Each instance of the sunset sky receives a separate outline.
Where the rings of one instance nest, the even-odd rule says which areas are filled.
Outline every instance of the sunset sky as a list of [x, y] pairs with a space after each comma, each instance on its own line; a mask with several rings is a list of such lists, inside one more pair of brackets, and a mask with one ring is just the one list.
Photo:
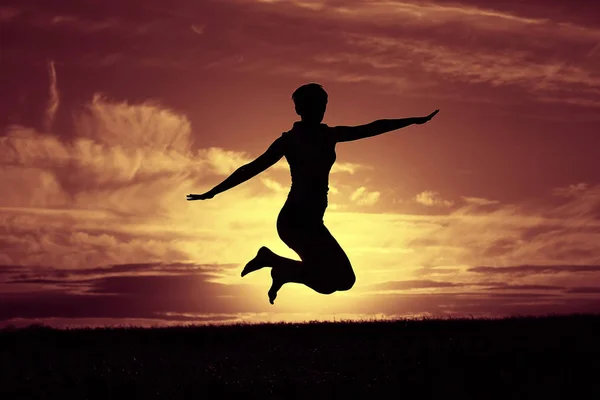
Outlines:
[[[54, 326], [134, 324], [146, 326], [188, 323], [433, 316], [492, 316], [600, 311], [600, 36], [599, 5], [591, 1], [533, 0], [529, 1], [261, 0], [57, 0], [53, 1], [3, 0], [0, 13], [0, 326], [40, 322]], [[187, 193], [202, 193], [257, 156], [297, 120], [291, 94], [300, 84], [320, 82], [330, 95], [324, 122], [331, 126], [364, 124], [377, 119], [422, 116], [441, 109], [432, 122], [337, 146], [325, 223], [347, 252], [358, 280], [351, 291], [325, 296], [297, 284], [285, 285], [273, 306], [268, 303], [269, 268], [240, 278], [241, 270], [263, 244], [284, 256], [299, 259], [277, 236], [275, 221], [289, 189], [290, 175], [285, 159], [250, 181], [206, 201], [186, 202]]]

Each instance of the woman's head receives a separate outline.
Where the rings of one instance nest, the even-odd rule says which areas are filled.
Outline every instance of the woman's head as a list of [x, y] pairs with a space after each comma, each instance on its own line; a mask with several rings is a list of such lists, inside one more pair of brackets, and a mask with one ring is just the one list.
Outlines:
[[314, 83], [310, 83], [302, 86], [295, 90], [292, 96], [295, 106], [296, 113], [301, 117], [303, 121], [311, 123], [321, 123], [325, 113], [328, 97], [327, 93], [320, 84]]

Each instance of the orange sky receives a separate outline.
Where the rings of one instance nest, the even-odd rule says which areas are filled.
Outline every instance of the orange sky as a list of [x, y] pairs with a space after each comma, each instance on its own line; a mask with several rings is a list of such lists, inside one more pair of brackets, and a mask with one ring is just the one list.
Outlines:
[[[591, 2], [536, 1], [505, 3], [476, 0], [449, 2], [295, 0], [55, 1], [50, 4], [7, 0], [0, 7], [0, 164], [0, 325], [42, 322], [57, 326], [117, 324], [153, 325], [195, 322], [265, 321], [413, 316], [489, 316], [600, 311], [600, 111], [600, 28]], [[358, 278], [353, 290], [324, 297], [296, 284], [285, 285], [273, 306], [268, 303], [269, 271], [264, 269], [241, 279], [240, 270], [262, 244], [285, 256], [298, 258], [276, 235], [275, 221], [291, 183], [285, 159], [249, 182], [204, 202], [187, 202], [184, 195], [209, 189], [238, 167], [257, 156], [296, 120], [291, 95], [300, 84], [319, 81], [330, 94], [325, 124], [354, 126], [377, 119], [422, 116], [438, 108], [442, 111], [433, 121], [365, 140], [338, 144], [325, 223], [347, 252]]]

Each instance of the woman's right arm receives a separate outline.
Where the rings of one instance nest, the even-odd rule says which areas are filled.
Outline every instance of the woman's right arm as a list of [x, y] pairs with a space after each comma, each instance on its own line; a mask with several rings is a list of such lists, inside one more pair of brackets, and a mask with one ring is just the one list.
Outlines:
[[187, 195], [187, 200], [203, 200], [212, 198], [216, 195], [232, 188], [252, 178], [270, 167], [280, 160], [284, 156], [283, 137], [280, 137], [273, 142], [270, 146], [263, 154], [253, 161], [247, 164], [242, 166], [232, 173], [229, 177], [209, 191], [203, 194], [191, 194]]

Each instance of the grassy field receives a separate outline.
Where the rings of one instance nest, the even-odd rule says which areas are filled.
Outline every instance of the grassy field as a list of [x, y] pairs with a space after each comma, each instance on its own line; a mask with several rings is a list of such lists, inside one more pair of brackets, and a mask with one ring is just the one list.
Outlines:
[[5, 399], [56, 398], [186, 398], [213, 398], [241, 394], [264, 398], [300, 398], [310, 394], [315, 399], [338, 397], [365, 398], [369, 396], [406, 399], [459, 397], [463, 398], [583, 399], [600, 398], [600, 314], [500, 319], [402, 320], [390, 322], [355, 322], [213, 326], [144, 329], [132, 328], [58, 330], [42, 327], [0, 331], [1, 397]]

